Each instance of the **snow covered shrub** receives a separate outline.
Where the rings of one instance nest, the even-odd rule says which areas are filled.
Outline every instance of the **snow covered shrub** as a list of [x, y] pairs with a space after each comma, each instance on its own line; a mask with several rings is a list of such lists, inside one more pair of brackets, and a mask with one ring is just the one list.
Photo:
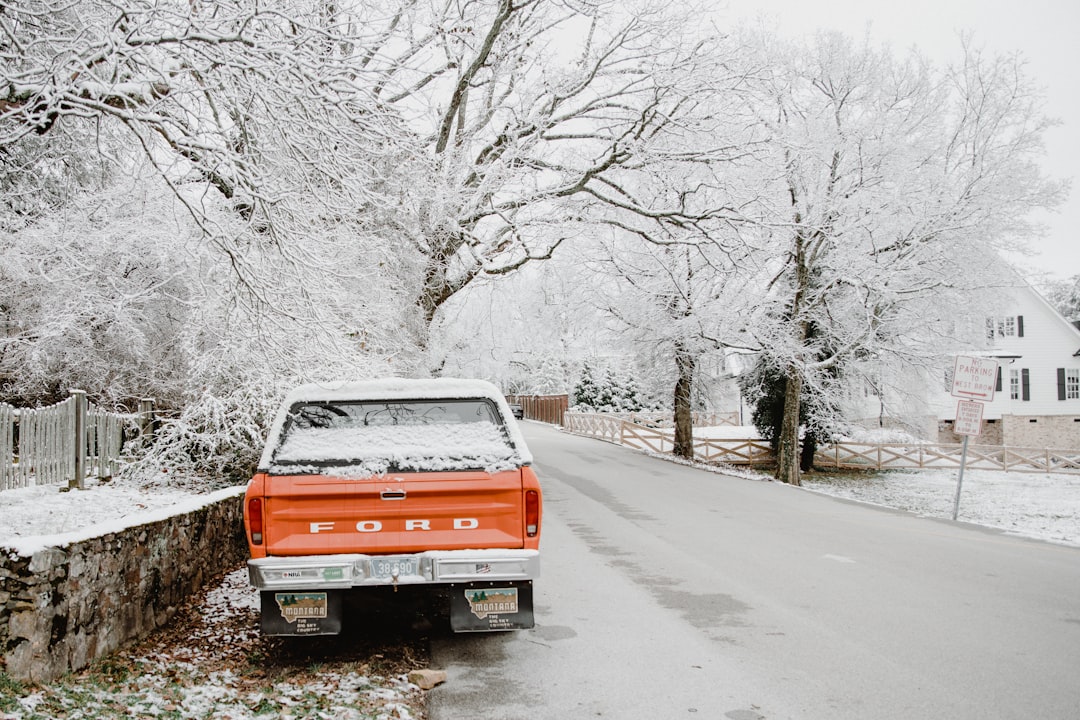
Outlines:
[[185, 406], [177, 418], [166, 419], [144, 456], [127, 467], [127, 471], [144, 483], [186, 487], [196, 490], [209, 490], [245, 483], [255, 469], [268, 425], [282, 394], [276, 388], [242, 385], [231, 390], [209, 392]]
[[635, 412], [643, 409], [636, 383], [632, 376], [618, 376], [609, 368], [604, 370], [602, 375], [599, 379], [595, 376], [596, 370], [587, 362], [583, 368], [581, 378], [575, 387], [570, 403], [582, 412]]
[[[787, 381], [783, 370], [772, 357], [761, 355], [755, 365], [738, 377], [738, 381], [746, 403], [752, 407], [752, 422], [763, 439], [767, 440], [774, 450], [779, 449], [787, 386]], [[818, 444], [829, 439], [838, 421], [838, 411], [830, 393], [822, 392], [811, 386], [803, 386], [799, 411], [800, 441], [800, 465], [803, 472], [811, 469], [814, 455]]]
[[[197, 488], [213, 489], [247, 482], [256, 468], [269, 426], [285, 393], [305, 382], [362, 379], [381, 374], [395, 374], [396, 369], [384, 356], [363, 352], [358, 341], [346, 333], [320, 332], [302, 322], [293, 325], [282, 319], [264, 331], [254, 327], [254, 318], [244, 322], [240, 311], [228, 322], [206, 327], [183, 340], [196, 360], [192, 364], [187, 385], [191, 388], [175, 417], [166, 417], [144, 457], [127, 469], [142, 481]], [[221, 336], [220, 327], [233, 328], [232, 332]]]

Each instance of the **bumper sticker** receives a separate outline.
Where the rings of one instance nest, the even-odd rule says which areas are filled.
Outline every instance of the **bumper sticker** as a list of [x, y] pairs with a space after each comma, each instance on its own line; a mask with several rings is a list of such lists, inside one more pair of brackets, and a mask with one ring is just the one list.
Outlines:
[[291, 624], [301, 619], [320, 618], [327, 618], [327, 596], [326, 592], [316, 593], [275, 593], [275, 600], [284, 619]]
[[518, 613], [518, 588], [510, 588], [493, 588], [465, 589], [465, 596], [471, 611], [477, 618], [482, 620], [491, 615]]

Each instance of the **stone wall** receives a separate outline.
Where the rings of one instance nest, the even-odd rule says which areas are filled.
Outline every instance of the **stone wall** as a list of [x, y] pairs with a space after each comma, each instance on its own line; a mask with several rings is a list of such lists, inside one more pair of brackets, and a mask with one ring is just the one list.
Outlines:
[[168, 623], [185, 599], [209, 580], [240, 565], [248, 557], [242, 522], [242, 494], [226, 493], [224, 497], [192, 511], [58, 547], [46, 547], [26, 556], [5, 548], [0, 549], [0, 669], [17, 679], [41, 683], [82, 667]]

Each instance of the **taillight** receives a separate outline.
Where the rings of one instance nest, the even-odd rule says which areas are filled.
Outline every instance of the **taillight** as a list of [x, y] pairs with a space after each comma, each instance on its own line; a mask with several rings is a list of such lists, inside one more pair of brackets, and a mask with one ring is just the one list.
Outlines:
[[535, 537], [539, 531], [540, 497], [538, 492], [534, 490], [527, 490], [525, 496], [525, 528], [527, 537]]
[[254, 545], [261, 545], [263, 541], [263, 499], [258, 497], [249, 499], [247, 508], [248, 512], [248, 520], [251, 536], [251, 540]]

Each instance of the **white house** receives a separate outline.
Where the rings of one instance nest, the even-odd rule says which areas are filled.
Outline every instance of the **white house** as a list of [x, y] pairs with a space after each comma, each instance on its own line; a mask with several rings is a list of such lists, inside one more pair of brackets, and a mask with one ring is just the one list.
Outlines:
[[[985, 327], [983, 341], [962, 354], [997, 359], [1000, 372], [993, 402], [984, 403], [981, 433], [971, 441], [980, 444], [1080, 450], [1080, 329], [1060, 314], [1040, 294], [1021, 280], [1015, 287], [1003, 290], [997, 316], [973, 319]], [[903, 365], [894, 359], [883, 364], [869, 363], [858, 369], [865, 379], [861, 387], [853, 386], [843, 404], [846, 417], [867, 428], [900, 428], [930, 440], [949, 443], [962, 441], [952, 430], [959, 399], [951, 395], [952, 362], [935, 370]]]
[[[1080, 329], [1068, 321], [1036, 291], [1025, 284], [1009, 292], [1008, 314], [986, 318], [986, 345], [970, 354], [997, 359], [1000, 366], [994, 401], [984, 404], [983, 414], [984, 422], [983, 432], [975, 441], [979, 443], [1029, 447], [1080, 448]], [[955, 439], [950, 429], [956, 410], [956, 399], [949, 395], [943, 384], [940, 394], [932, 403], [939, 421], [939, 436], [946, 441]]]

